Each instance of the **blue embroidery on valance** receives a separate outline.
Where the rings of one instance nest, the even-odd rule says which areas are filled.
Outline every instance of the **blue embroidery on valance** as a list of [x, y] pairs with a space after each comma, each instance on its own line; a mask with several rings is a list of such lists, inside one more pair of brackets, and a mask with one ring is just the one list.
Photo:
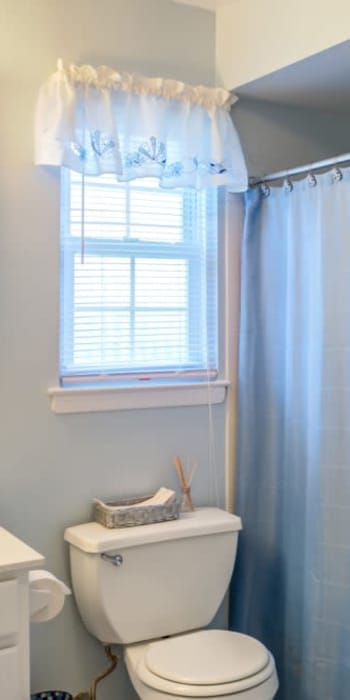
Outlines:
[[[154, 136], [151, 136], [147, 142], [144, 142], [134, 151], [127, 153], [124, 160], [126, 170], [142, 168], [148, 165], [155, 164], [161, 166], [163, 176], [167, 178], [174, 178], [199, 171], [211, 175], [216, 175], [228, 172], [223, 163], [217, 162], [207, 162], [198, 160], [196, 157], [189, 158], [179, 161], [168, 163], [167, 156], [166, 144]], [[115, 144], [112, 138], [107, 134], [98, 130], [89, 133], [91, 148], [89, 149], [77, 141], [71, 142], [70, 146], [72, 151], [80, 160], [85, 162], [90, 156], [101, 158], [115, 148]]]
[[149, 163], [157, 163], [164, 167], [167, 161], [166, 150], [165, 144], [155, 137], [151, 136], [148, 142], [143, 143], [135, 152], [128, 153], [125, 160], [126, 166], [129, 168], [143, 166]]

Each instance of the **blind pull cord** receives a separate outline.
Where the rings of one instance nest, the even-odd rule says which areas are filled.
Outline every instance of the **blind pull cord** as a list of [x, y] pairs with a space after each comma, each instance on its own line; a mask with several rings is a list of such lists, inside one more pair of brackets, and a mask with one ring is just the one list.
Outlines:
[[85, 259], [85, 165], [83, 161], [83, 167], [81, 177], [81, 263], [83, 266]]

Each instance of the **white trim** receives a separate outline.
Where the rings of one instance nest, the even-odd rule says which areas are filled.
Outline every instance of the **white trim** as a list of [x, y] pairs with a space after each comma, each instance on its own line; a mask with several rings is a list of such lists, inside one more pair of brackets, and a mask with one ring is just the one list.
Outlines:
[[[217, 189], [200, 192], [186, 190], [173, 193], [162, 191], [153, 179], [145, 180], [142, 188], [137, 182], [117, 184], [112, 176], [86, 180], [85, 186], [106, 205], [103, 226], [122, 226], [122, 237], [114, 237], [98, 227], [100, 211], [95, 212], [85, 243], [85, 254], [93, 264], [90, 269], [88, 259], [84, 268], [79, 262], [82, 242], [75, 228], [74, 202], [78, 202], [79, 215], [84, 214], [79, 204], [81, 177], [66, 168], [62, 170], [62, 225], [61, 248], [62, 257], [60, 325], [60, 385], [66, 387], [73, 384], [94, 386], [98, 383], [107, 386], [121, 379], [124, 385], [139, 377], [163, 380], [167, 377], [178, 382], [190, 380], [200, 373], [204, 380], [212, 379], [217, 366], [217, 346], [215, 329], [217, 269], [216, 262], [217, 236]], [[137, 266], [142, 259], [160, 269], [168, 262], [182, 273], [177, 280], [172, 276], [168, 283], [175, 293], [165, 300], [151, 292], [162, 282], [156, 273], [152, 283]], [[140, 238], [132, 223], [134, 211], [133, 198], [146, 219], [157, 211], [159, 219], [152, 227], [152, 240]], [[107, 268], [117, 276], [122, 272], [123, 284], [102, 292]], [[155, 315], [159, 328], [159, 337], [153, 338], [145, 316], [148, 311]], [[137, 291], [146, 279], [150, 297], [141, 299]], [[178, 334], [179, 354], [170, 347], [174, 331]], [[103, 367], [105, 349], [109, 346], [110, 367]], [[120, 346], [116, 347], [115, 328], [121, 331]], [[150, 211], [142, 201], [148, 194], [151, 199]], [[168, 357], [164, 357], [163, 343], [169, 344]], [[101, 264], [96, 267], [95, 259], [101, 259]], [[124, 279], [124, 263], [128, 267]], [[144, 343], [146, 351], [140, 355]], [[110, 358], [111, 350], [117, 357]], [[81, 292], [88, 289], [88, 296]], [[137, 204], [140, 192], [142, 199]]]
[[224, 403], [228, 381], [223, 380], [206, 383], [191, 383], [172, 385], [136, 386], [122, 387], [89, 387], [71, 388], [53, 387], [48, 390], [51, 410], [55, 413], [62, 414], [153, 408], [202, 405]]

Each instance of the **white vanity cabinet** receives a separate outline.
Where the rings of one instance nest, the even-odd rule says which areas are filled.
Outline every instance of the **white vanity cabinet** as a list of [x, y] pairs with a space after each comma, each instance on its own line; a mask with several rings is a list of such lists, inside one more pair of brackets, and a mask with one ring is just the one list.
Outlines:
[[30, 613], [29, 608], [29, 594], [28, 573], [31, 569], [41, 567], [45, 558], [1, 527], [0, 529], [0, 696], [1, 700], [29, 700], [30, 696], [29, 636]]

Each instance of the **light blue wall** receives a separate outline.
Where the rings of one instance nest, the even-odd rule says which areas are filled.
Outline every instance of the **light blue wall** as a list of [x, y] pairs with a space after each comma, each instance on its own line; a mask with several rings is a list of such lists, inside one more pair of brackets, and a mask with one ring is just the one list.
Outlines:
[[348, 114], [346, 110], [333, 111], [295, 105], [285, 105], [261, 99], [246, 98], [242, 96], [232, 110], [235, 125], [239, 132], [250, 176], [261, 177], [265, 174], [292, 168], [349, 152], [349, 133]]
[[[61, 56], [65, 62], [107, 63], [123, 69], [178, 78], [190, 82], [212, 84], [214, 79], [214, 16], [210, 13], [164, 0], [32, 0], [2, 0], [0, 11], [0, 64], [1, 86], [0, 128], [0, 356], [1, 378], [0, 388], [1, 464], [0, 523], [45, 555], [48, 568], [68, 582], [69, 577], [66, 547], [63, 542], [63, 530], [68, 525], [89, 519], [91, 512], [91, 499], [96, 495], [125, 495], [147, 492], [161, 484], [177, 486], [172, 461], [174, 453], [196, 457], [200, 466], [194, 483], [194, 500], [202, 504], [212, 500], [208, 437], [209, 415], [206, 407], [57, 416], [49, 411], [47, 387], [57, 383], [58, 346], [59, 184], [58, 173], [32, 167], [32, 128], [34, 107], [38, 87], [55, 68], [57, 56]], [[97, 642], [88, 635], [78, 618], [73, 601], [69, 601], [62, 615], [55, 620], [32, 630], [32, 688], [63, 687], [75, 692], [88, 686], [92, 677], [104, 667], [104, 658]], [[212, 409], [220, 494], [223, 494], [224, 432], [224, 405]], [[104, 686], [99, 696], [103, 700], [133, 695], [122, 670]]]

